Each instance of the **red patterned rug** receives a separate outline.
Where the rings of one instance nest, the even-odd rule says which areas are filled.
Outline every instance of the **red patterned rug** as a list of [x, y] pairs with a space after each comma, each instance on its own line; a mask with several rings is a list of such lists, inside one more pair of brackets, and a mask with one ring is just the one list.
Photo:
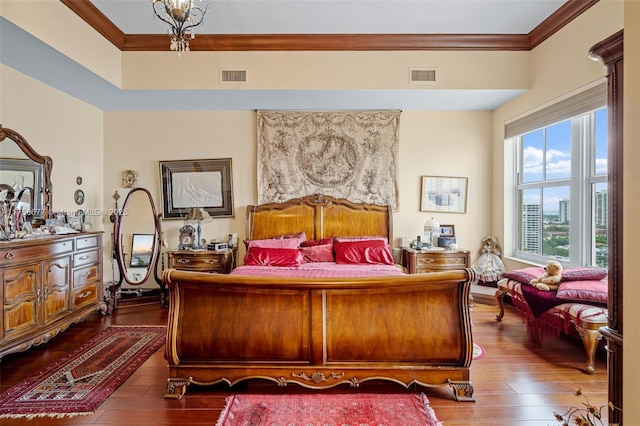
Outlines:
[[234, 395], [227, 398], [227, 404], [215, 426], [395, 426], [439, 426], [443, 424], [437, 419], [425, 394], [319, 394], [302, 394], [264, 395], [260, 394]]
[[12, 387], [0, 395], [0, 418], [30, 418], [47, 416], [58, 418], [92, 414], [97, 407], [101, 404], [145, 361], [165, 343], [166, 326], [111, 326], [61, 358], [47, 365], [28, 378]]

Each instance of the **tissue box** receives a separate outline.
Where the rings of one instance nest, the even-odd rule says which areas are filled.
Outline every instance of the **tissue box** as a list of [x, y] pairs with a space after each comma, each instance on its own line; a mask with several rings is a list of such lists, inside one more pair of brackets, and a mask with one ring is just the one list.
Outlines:
[[447, 248], [452, 244], [456, 244], [456, 238], [454, 237], [448, 237], [444, 236], [446, 237], [438, 237], [438, 244], [437, 242], [438, 247], [442, 247]]

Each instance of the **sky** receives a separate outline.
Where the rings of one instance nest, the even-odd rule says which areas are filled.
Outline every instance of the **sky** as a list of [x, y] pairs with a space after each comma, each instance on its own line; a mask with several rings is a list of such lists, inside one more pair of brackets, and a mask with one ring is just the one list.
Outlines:
[[[571, 168], [571, 121], [567, 120], [548, 127], [527, 134], [523, 136], [523, 182], [526, 183], [544, 180], [544, 172], [547, 180], [564, 179], [570, 178]], [[604, 174], [607, 170], [607, 110], [604, 108], [596, 111], [595, 131], [596, 144], [595, 149], [595, 162], [596, 174]], [[543, 189], [543, 214], [557, 214], [560, 200], [570, 198], [569, 189], [569, 183], [565, 186], [559, 186]], [[525, 191], [524, 204], [540, 204], [539, 190]]]

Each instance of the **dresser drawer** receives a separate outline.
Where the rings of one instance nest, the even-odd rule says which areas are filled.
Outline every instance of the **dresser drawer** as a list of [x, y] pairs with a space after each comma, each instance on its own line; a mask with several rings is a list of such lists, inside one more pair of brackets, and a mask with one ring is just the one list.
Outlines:
[[0, 260], [3, 264], [6, 262], [17, 262], [27, 260], [31, 260], [35, 257], [42, 257], [52, 255], [57, 255], [71, 252], [74, 248], [73, 240], [70, 239], [60, 241], [50, 242], [46, 245], [32, 244], [26, 245], [22, 247], [12, 247], [0, 245]]
[[99, 237], [97, 235], [93, 235], [89, 236], [76, 238], [76, 249], [79, 250], [83, 250], [89, 248], [98, 247], [99, 245]]
[[98, 263], [98, 255], [99, 251], [97, 250], [91, 250], [78, 253], [74, 253], [74, 268], [80, 267], [86, 265], [94, 264]]
[[73, 280], [74, 288], [78, 288], [83, 286], [90, 282], [97, 280], [99, 276], [98, 268], [96, 264], [92, 266], [88, 267], [74, 270], [73, 275]]
[[76, 307], [95, 302], [97, 300], [99, 292], [98, 291], [98, 284], [99, 283], [95, 282], [79, 288], [75, 288], [73, 292], [73, 301], [74, 307]]

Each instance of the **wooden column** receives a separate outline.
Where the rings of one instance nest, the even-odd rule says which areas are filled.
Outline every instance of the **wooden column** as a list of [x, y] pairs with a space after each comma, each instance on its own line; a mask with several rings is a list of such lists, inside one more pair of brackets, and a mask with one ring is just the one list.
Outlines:
[[622, 297], [623, 289], [623, 32], [622, 30], [592, 47], [589, 53], [590, 57], [601, 60], [607, 69], [608, 101], [608, 189], [609, 193], [608, 208], [608, 307], [609, 317], [608, 326], [599, 329], [607, 341], [608, 361], [608, 385], [609, 401], [621, 410], [609, 410], [609, 425], [622, 425], [623, 391], [623, 301]]

